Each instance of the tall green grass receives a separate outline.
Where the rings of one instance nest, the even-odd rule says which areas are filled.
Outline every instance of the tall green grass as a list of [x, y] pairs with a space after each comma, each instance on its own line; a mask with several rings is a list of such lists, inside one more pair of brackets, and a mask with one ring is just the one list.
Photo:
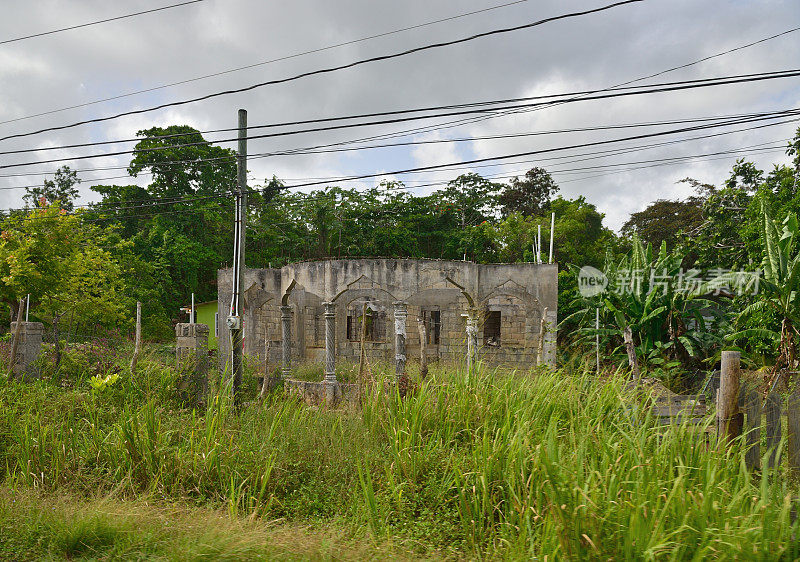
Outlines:
[[232, 515], [308, 522], [335, 521], [350, 526], [353, 534], [400, 542], [422, 552], [443, 551], [459, 556], [613, 559], [796, 558], [794, 517], [796, 485], [783, 472], [748, 473], [740, 447], [722, 453], [691, 425], [659, 428], [625, 392], [620, 380], [600, 380], [581, 370], [510, 375], [479, 368], [471, 373], [437, 367], [412, 397], [401, 399], [379, 382], [360, 410], [311, 408], [277, 394], [235, 412], [224, 384], [201, 411], [187, 409], [175, 396], [175, 382], [156, 364], [145, 363], [135, 381], [124, 375], [114, 386], [93, 396], [84, 385], [65, 390], [48, 381], [31, 384], [0, 381], [0, 463], [7, 486], [42, 489], [43, 493], [114, 494], [124, 497], [213, 506]]

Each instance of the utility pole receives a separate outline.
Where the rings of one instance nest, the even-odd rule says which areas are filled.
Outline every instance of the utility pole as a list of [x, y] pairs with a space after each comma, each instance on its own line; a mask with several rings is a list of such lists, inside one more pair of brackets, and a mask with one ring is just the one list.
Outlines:
[[243, 324], [242, 320], [243, 303], [246, 217], [247, 195], [247, 111], [239, 108], [238, 115], [238, 135], [237, 180], [233, 266], [232, 279], [232, 297], [230, 311], [227, 324], [231, 334], [231, 342], [232, 388], [234, 404], [238, 406], [240, 402], [240, 392], [242, 381], [243, 359]]

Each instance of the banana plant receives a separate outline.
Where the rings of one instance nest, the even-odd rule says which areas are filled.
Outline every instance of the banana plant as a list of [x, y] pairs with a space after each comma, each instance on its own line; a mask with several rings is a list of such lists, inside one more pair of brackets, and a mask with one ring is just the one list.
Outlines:
[[800, 235], [800, 225], [795, 214], [790, 212], [782, 221], [772, 218], [765, 203], [762, 203], [763, 233], [763, 256], [762, 260], [763, 278], [759, 280], [760, 284], [756, 300], [739, 313], [738, 320], [744, 320], [763, 310], [771, 310], [780, 320], [780, 331], [767, 327], [742, 330], [728, 336], [732, 340], [748, 337], [764, 337], [779, 341], [778, 355], [775, 362], [773, 373], [777, 373], [785, 369], [794, 369], [797, 363], [796, 352], [796, 340], [800, 323], [800, 253], [798, 246]]
[[[709, 292], [708, 283], [695, 278], [692, 286], [686, 287], [686, 272], [681, 268], [683, 257], [678, 251], [668, 252], [664, 243], [657, 254], [649, 244], [646, 248], [638, 238], [634, 237], [631, 252], [616, 264], [607, 265], [604, 273], [608, 281], [607, 291], [599, 298], [583, 299], [585, 307], [563, 321], [578, 320], [583, 327], [579, 332], [589, 339], [598, 334], [620, 344], [625, 327], [630, 328], [637, 343], [637, 354], [645, 364], [662, 362], [661, 356], [680, 361], [685, 366], [700, 363], [709, 348], [717, 343], [706, 331], [706, 315], [716, 310], [716, 304], [702, 297]], [[594, 308], [601, 308], [604, 327], [598, 330], [592, 326]], [[621, 345], [613, 351], [622, 350]]]

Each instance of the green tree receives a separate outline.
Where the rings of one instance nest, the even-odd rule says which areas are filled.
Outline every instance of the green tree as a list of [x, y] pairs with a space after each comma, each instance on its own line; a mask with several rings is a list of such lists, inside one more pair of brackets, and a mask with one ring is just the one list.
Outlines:
[[107, 249], [103, 248], [107, 240], [102, 230], [96, 226], [83, 224], [80, 215], [67, 214], [55, 205], [35, 209], [24, 215], [10, 217], [4, 221], [0, 238], [0, 291], [3, 301], [13, 307], [21, 296], [28, 294], [39, 304], [36, 315], [57, 325], [59, 319], [68, 313], [74, 321], [88, 325], [115, 329], [125, 325], [126, 311], [130, 311], [131, 303], [125, 292], [121, 268]]
[[702, 200], [698, 197], [691, 197], [683, 201], [658, 199], [642, 211], [633, 213], [620, 230], [622, 234], [630, 237], [635, 234], [646, 243], [659, 247], [665, 242], [670, 251], [678, 244], [681, 234], [692, 233], [703, 223], [702, 208]]
[[72, 211], [74, 207], [74, 200], [80, 195], [76, 186], [81, 182], [75, 171], [71, 170], [70, 167], [65, 165], [57, 169], [52, 180], [45, 178], [41, 187], [26, 187], [26, 192], [23, 198], [27, 205], [33, 207], [42, 206], [59, 201], [60, 207], [68, 211]]
[[549, 209], [551, 198], [560, 190], [550, 174], [544, 168], [534, 167], [528, 171], [522, 179], [515, 177], [511, 179], [509, 185], [505, 186], [499, 197], [503, 218], [513, 213], [518, 213], [524, 216], [532, 216], [544, 213]]

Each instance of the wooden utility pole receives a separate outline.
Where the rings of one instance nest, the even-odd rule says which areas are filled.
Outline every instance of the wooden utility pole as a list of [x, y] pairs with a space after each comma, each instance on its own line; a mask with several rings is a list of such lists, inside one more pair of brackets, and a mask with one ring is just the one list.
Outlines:
[[234, 256], [232, 298], [230, 313], [227, 322], [231, 334], [232, 352], [231, 362], [232, 366], [232, 388], [234, 404], [238, 406], [240, 402], [240, 391], [242, 383], [243, 359], [243, 317], [244, 267], [245, 254], [247, 195], [247, 111], [239, 108], [238, 117], [237, 191], [236, 196], [236, 209], [234, 241]]
[[137, 302], [136, 318], [135, 337], [135, 345], [133, 355], [130, 364], [130, 371], [133, 375], [137, 364], [141, 348], [141, 302]]

